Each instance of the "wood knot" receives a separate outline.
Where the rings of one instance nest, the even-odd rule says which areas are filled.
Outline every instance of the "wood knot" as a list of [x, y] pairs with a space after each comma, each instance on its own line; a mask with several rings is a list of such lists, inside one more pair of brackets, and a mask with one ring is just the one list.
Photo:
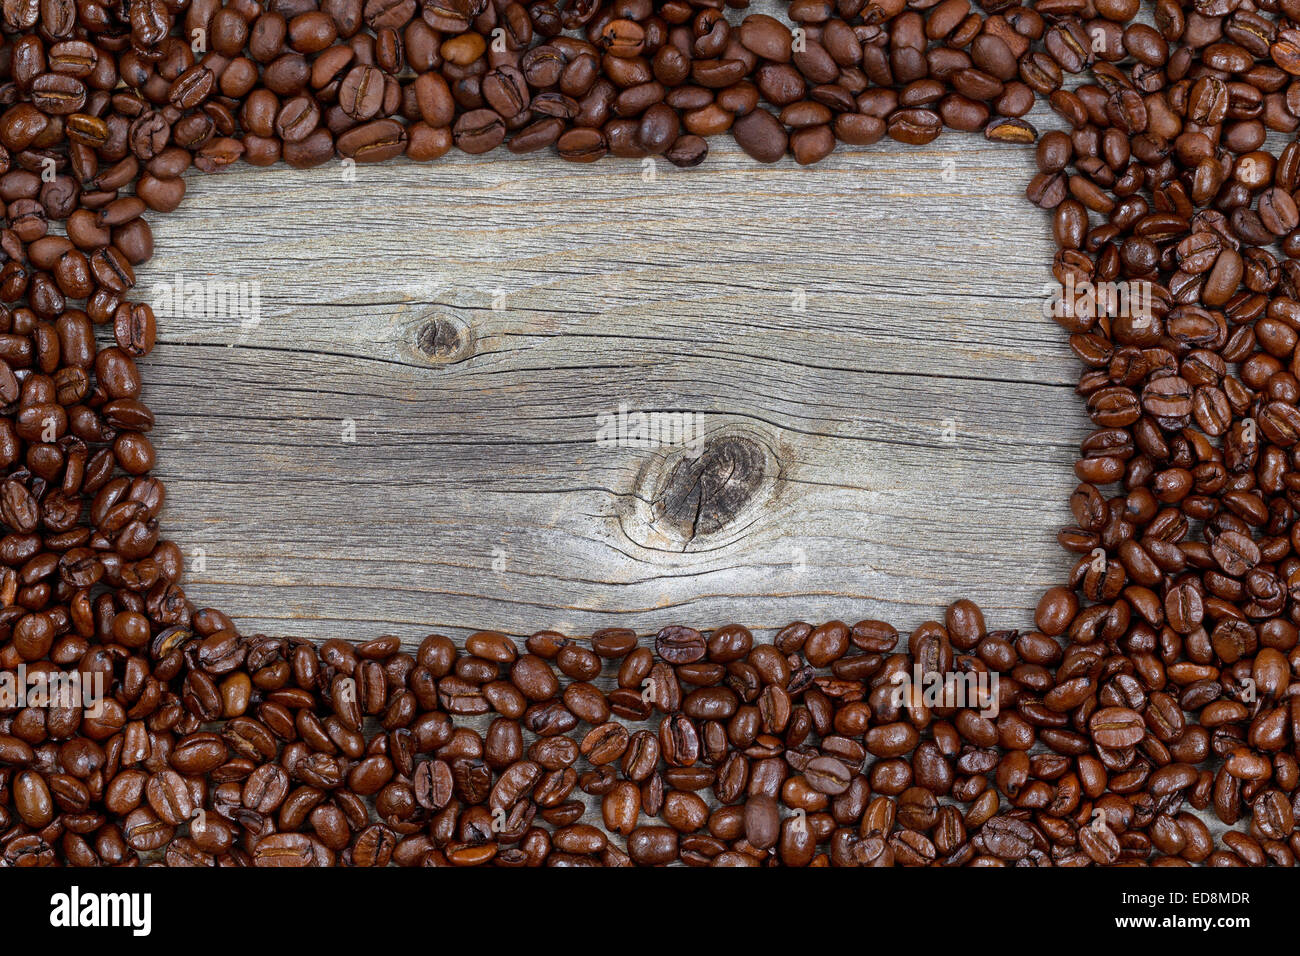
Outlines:
[[779, 469], [775, 454], [762, 439], [732, 431], [707, 438], [700, 449], [680, 448], [667, 458], [654, 461], [638, 479], [637, 513], [624, 527], [630, 538], [647, 547], [671, 547], [684, 550], [694, 539], [718, 535], [734, 525], [739, 517], [773, 491]]
[[415, 325], [414, 346], [419, 355], [427, 361], [437, 364], [453, 364], [469, 358], [473, 353], [475, 344], [472, 329], [463, 320], [440, 314], [429, 316]]

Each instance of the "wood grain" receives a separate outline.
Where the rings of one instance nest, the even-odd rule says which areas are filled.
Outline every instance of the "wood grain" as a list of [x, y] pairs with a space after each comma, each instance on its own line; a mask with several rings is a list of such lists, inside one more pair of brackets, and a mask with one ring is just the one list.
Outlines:
[[[735, 619], [766, 632], [793, 619], [882, 617], [910, 629], [962, 595], [980, 601], [992, 626], [1025, 626], [1042, 587], [1059, 582], [1069, 560], [1053, 541], [1075, 481], [1070, 469], [1088, 422], [1072, 390], [1078, 370], [1060, 329], [1041, 314], [1052, 252], [1048, 217], [1022, 200], [1032, 153], [953, 133], [926, 148], [880, 146], [837, 154], [814, 169], [755, 166], [723, 136], [698, 170], [614, 160], [579, 168], [549, 156], [453, 156], [432, 165], [253, 170], [192, 177], [180, 211], [153, 220], [158, 253], [139, 278], [147, 300], [182, 273], [186, 280], [260, 283], [260, 315], [160, 316], [160, 345], [146, 363], [146, 396], [158, 415], [159, 470], [170, 492], [163, 530], [190, 555], [190, 598], [228, 611], [247, 632], [356, 638], [493, 628], [520, 635], [549, 626], [577, 634], [615, 623], [649, 633], [672, 621], [712, 627]], [[698, 413], [703, 450], [599, 446], [599, 416], [619, 410]]]

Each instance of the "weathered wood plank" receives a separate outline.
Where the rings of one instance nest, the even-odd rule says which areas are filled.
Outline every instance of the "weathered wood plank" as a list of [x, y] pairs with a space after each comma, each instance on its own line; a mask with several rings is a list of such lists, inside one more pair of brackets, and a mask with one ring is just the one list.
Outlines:
[[[674, 619], [711, 626], [735, 619], [766, 630], [792, 619], [885, 617], [911, 627], [963, 594], [982, 602], [992, 623], [1021, 627], [1043, 586], [1057, 581], [1068, 561], [1053, 541], [1074, 482], [1069, 468], [1088, 422], [1071, 390], [1078, 373], [1060, 330], [1040, 314], [1051, 251], [1047, 218], [1022, 201], [1032, 155], [953, 134], [922, 150], [884, 144], [803, 170], [788, 162], [761, 170], [721, 139], [703, 168], [683, 172], [660, 163], [650, 183], [636, 161], [574, 167], [549, 157], [450, 157], [441, 163], [355, 169], [247, 170], [193, 180], [182, 210], [154, 222], [158, 254], [140, 276], [146, 295], [173, 279], [260, 282], [259, 316], [162, 317], [160, 346], [147, 362], [147, 394], [160, 419], [155, 437], [170, 495], [164, 530], [187, 550], [202, 549], [190, 572], [190, 596], [233, 613], [247, 630], [361, 638], [386, 630], [409, 637], [489, 626], [520, 634], [548, 626], [579, 632], [615, 622], [649, 632]], [[598, 416], [620, 410], [699, 413], [705, 451], [597, 446]]]

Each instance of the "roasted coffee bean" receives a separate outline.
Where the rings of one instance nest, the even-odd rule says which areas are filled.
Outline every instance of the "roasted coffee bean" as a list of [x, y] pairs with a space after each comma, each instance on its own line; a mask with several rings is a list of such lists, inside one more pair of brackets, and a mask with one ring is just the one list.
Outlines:
[[738, 118], [732, 125], [732, 132], [738, 145], [749, 155], [760, 162], [767, 163], [775, 163], [785, 155], [789, 140], [787, 132], [777, 119], [771, 113], [760, 108]]

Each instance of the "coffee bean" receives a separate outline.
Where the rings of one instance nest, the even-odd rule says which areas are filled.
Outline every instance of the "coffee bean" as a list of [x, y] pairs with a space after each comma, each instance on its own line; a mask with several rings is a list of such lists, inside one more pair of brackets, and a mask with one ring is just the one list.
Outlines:
[[383, 105], [385, 82], [384, 73], [374, 66], [358, 65], [348, 72], [340, 84], [338, 90], [338, 104], [345, 114], [355, 121], [362, 122], [371, 119], [379, 113]]
[[1146, 736], [1146, 728], [1141, 715], [1131, 709], [1120, 707], [1109, 707], [1097, 710], [1090, 719], [1089, 726], [1094, 738], [1100, 746], [1115, 749], [1134, 746]]
[[456, 121], [453, 131], [454, 144], [465, 153], [477, 154], [488, 152], [504, 142], [506, 135], [506, 127], [499, 114], [489, 109], [479, 109], [464, 114]]
[[253, 852], [253, 865], [261, 867], [295, 867], [328, 866], [333, 864], [334, 855], [324, 844], [308, 835], [300, 833], [272, 833], [258, 841]]
[[886, 134], [895, 140], [911, 145], [924, 145], [936, 139], [942, 131], [943, 125], [941, 117], [931, 110], [921, 108], [900, 109], [888, 117]]
[[844, 764], [832, 757], [816, 757], [809, 763], [804, 772], [810, 786], [819, 793], [837, 796], [847, 791], [852, 779], [850, 772]]
[[604, 135], [599, 130], [587, 128], [575, 128], [561, 135], [556, 142], [557, 152], [561, 158], [574, 162], [594, 162], [602, 158], [608, 151], [608, 144]]
[[692, 663], [703, 659], [707, 651], [706, 641], [699, 632], [687, 627], [671, 626], [660, 631], [656, 638], [655, 645], [656, 653], [669, 664], [680, 665]]
[[738, 118], [732, 126], [732, 132], [738, 145], [748, 154], [759, 162], [768, 163], [775, 163], [785, 155], [788, 143], [788, 135], [784, 128], [772, 114], [762, 109], [758, 109]]

